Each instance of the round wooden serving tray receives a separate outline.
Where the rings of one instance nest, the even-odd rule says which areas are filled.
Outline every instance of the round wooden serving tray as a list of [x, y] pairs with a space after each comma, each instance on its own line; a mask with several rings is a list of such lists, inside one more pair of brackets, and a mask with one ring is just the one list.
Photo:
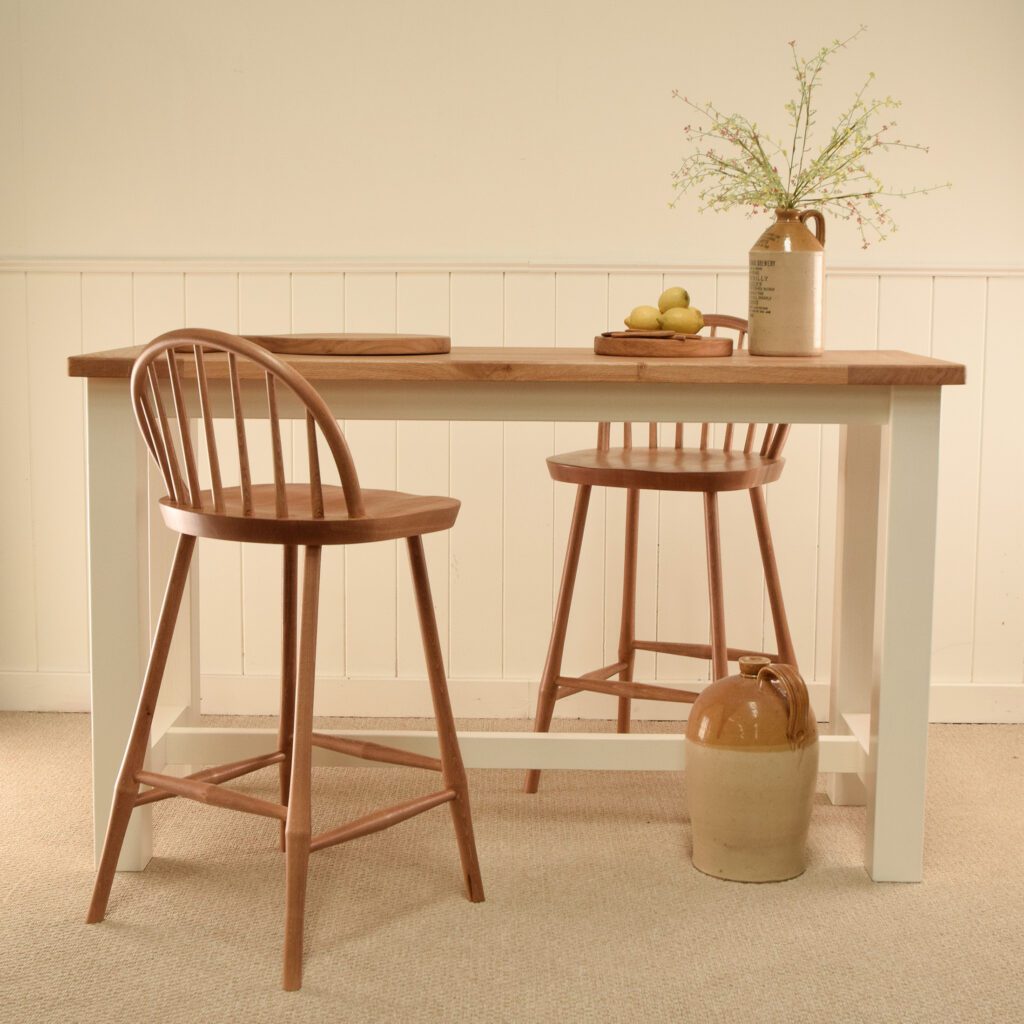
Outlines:
[[372, 333], [312, 334], [250, 335], [244, 336], [272, 352], [286, 354], [359, 356], [364, 355], [400, 355], [443, 354], [451, 351], [451, 337], [428, 335]]
[[721, 357], [732, 356], [733, 342], [732, 338], [676, 334], [666, 331], [644, 332], [610, 332], [594, 337], [594, 352], [600, 355], [630, 357], [663, 357], [674, 358]]

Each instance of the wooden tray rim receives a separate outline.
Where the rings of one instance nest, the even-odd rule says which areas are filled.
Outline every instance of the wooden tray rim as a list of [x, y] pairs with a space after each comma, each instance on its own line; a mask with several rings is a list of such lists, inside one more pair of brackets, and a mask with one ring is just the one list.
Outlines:
[[732, 356], [734, 349], [733, 339], [726, 337], [699, 335], [674, 335], [668, 338], [645, 336], [624, 337], [618, 332], [607, 332], [594, 338], [594, 353], [600, 356], [624, 358], [724, 358]]
[[337, 333], [249, 334], [242, 335], [272, 352], [288, 355], [347, 356], [417, 355], [446, 354], [451, 351], [451, 336], [400, 333], [345, 332]]

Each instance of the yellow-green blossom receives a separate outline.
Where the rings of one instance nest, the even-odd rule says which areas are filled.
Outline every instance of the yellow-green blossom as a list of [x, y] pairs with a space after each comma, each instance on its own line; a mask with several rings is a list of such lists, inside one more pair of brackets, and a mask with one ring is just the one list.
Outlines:
[[894, 137], [895, 122], [884, 113], [900, 106], [891, 96], [876, 100], [864, 96], [875, 75], [872, 71], [832, 128], [830, 136], [814, 156], [809, 150], [815, 119], [814, 94], [827, 61], [867, 30], [863, 25], [851, 37], [821, 48], [811, 59], [799, 58], [794, 40], [790, 44], [799, 96], [785, 105], [793, 131], [788, 146], [739, 114], [724, 114], [709, 101], [698, 103], [677, 92], [672, 93], [700, 115], [698, 123], [684, 125], [684, 137], [695, 146], [672, 176], [677, 198], [684, 192], [696, 191], [701, 211], [747, 206], [751, 214], [778, 208], [828, 207], [839, 218], [855, 222], [865, 249], [871, 239], [881, 240], [897, 228], [881, 198], [908, 197], [946, 187], [950, 184], [889, 192], [865, 164], [872, 152], [900, 148], [927, 151], [926, 147]]

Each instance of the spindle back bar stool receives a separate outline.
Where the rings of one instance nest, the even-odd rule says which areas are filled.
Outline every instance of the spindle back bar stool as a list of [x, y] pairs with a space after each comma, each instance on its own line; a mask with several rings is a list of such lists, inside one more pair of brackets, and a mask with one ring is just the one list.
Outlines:
[[[134, 807], [178, 796], [281, 821], [280, 843], [287, 859], [283, 988], [301, 988], [304, 910], [309, 853], [376, 832], [445, 803], [450, 806], [467, 894], [474, 903], [484, 898], [473, 833], [466, 777], [455, 731], [421, 538], [423, 534], [450, 529], [460, 508], [458, 500], [361, 488], [346, 440], [323, 399], [296, 370], [253, 341], [215, 331], [186, 328], [164, 334], [148, 345], [134, 363], [130, 392], [139, 427], [161, 473], [168, 494], [158, 503], [166, 525], [180, 534], [126, 752], [118, 778], [112, 810], [88, 916], [89, 924], [103, 920], [123, 840]], [[282, 545], [284, 582], [281, 716], [277, 747], [268, 753], [179, 778], [144, 770], [152, 719], [194, 548], [198, 537]], [[321, 551], [323, 545], [363, 543], [406, 538], [438, 735], [440, 758], [313, 732], [313, 713]], [[310, 783], [313, 745], [369, 760], [440, 772], [443, 788], [311, 836]], [[273, 459], [273, 484], [252, 483], [242, 396], [250, 381], [265, 386]], [[228, 377], [238, 456], [239, 487], [224, 487], [214, 427], [208, 380]], [[278, 401], [296, 402], [305, 418], [310, 483], [286, 483]], [[275, 764], [279, 768], [280, 800], [276, 803], [225, 788], [221, 784]], [[193, 378], [208, 458], [211, 488], [201, 489], [184, 380]], [[321, 481], [317, 434], [323, 437], [340, 479], [340, 486]], [[299, 546], [304, 548], [300, 625], [299, 612]]]
[[[633, 446], [632, 423], [622, 424], [622, 447], [611, 447], [611, 423], [599, 423], [596, 448], [555, 455], [546, 460], [552, 479], [578, 486], [554, 619], [538, 697], [534, 731], [548, 732], [556, 701], [587, 690], [618, 697], [617, 730], [628, 733], [633, 698], [692, 704], [698, 692], [638, 682], [633, 680], [636, 651], [648, 651], [711, 661], [713, 680], [728, 675], [728, 662], [746, 656], [764, 656], [796, 667], [767, 514], [764, 486], [780, 477], [784, 464], [782, 453], [789, 431], [788, 424], [767, 424], [758, 445], [758, 424], [747, 424], [740, 447], [734, 423], [725, 424], [721, 449], [711, 446], [712, 423], [701, 423], [698, 448], [684, 446], [684, 423], [675, 423], [673, 448], [659, 447], [658, 423], [649, 423], [647, 446]], [[687, 643], [639, 639], [634, 634], [640, 490], [701, 492], [704, 504], [710, 614], [710, 643]], [[574, 677], [561, 675], [566, 634], [592, 487], [596, 486], [626, 488], [625, 550], [622, 605], [617, 660], [612, 664]], [[748, 490], [767, 586], [778, 651], [771, 653], [727, 647], [718, 505], [719, 491]], [[748, 321], [719, 313], [703, 317], [713, 336], [721, 329], [736, 331], [738, 349], [743, 349]], [[524, 790], [536, 793], [541, 771], [529, 770]]]

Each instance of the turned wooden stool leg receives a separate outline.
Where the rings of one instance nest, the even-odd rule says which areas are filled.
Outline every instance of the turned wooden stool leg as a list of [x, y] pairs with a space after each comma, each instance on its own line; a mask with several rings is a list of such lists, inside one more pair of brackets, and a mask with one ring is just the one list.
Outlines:
[[791, 637], [783, 599], [781, 584], [768, 518], [765, 493], [763, 486], [750, 489], [750, 495], [758, 540], [761, 554], [780, 662], [797, 668], [796, 656]]
[[718, 496], [716, 492], [705, 492], [704, 497], [711, 632], [712, 660], [712, 679], [715, 680], [728, 675], [728, 668], [720, 539], [718, 508]]
[[[627, 666], [619, 675], [620, 681], [633, 681], [634, 668], [636, 655], [633, 646], [635, 635], [635, 617], [640, 490], [631, 489], [627, 491], [623, 590], [618, 660], [627, 662]], [[621, 696], [618, 700], [617, 732], [628, 733], [630, 729], [631, 698]]]
[[[545, 732], [549, 730], [558, 688], [557, 680], [560, 674], [573, 590], [578, 569], [591, 490], [591, 485], [580, 485], [578, 489], [570, 529], [559, 593], [546, 660], [539, 691], [534, 731]], [[528, 793], [536, 793], [539, 785], [540, 769], [530, 769], [527, 774], [524, 791]]]
[[310, 803], [312, 735], [321, 551], [320, 547], [306, 547], [304, 560], [301, 629], [295, 702], [293, 744], [288, 811], [286, 823], [286, 902], [283, 988], [290, 991], [299, 990], [302, 980], [304, 912], [311, 832], [311, 810]]
[[129, 740], [116, 785], [114, 800], [86, 923], [97, 923], [103, 920], [121, 849], [139, 789], [136, 773], [142, 770], [147, 751], [153, 716], [196, 541], [194, 536], [179, 535], [171, 570]]
[[[297, 584], [298, 550], [293, 544], [283, 547], [283, 593], [282, 616], [283, 625], [282, 648], [281, 695], [278, 743], [278, 749], [285, 754], [285, 759], [279, 764], [280, 798], [282, 805], [288, 805], [289, 797], [294, 724], [298, 604]], [[280, 828], [280, 849], [286, 850], [286, 827], [283, 821]]]
[[456, 792], [456, 797], [449, 804], [457, 840], [467, 895], [472, 902], [484, 901], [484, 893], [474, 838], [467, 781], [453, 718], [422, 541], [421, 536], [411, 536], [407, 540], [428, 678], [431, 690], [442, 768], [442, 776], [445, 786]]

